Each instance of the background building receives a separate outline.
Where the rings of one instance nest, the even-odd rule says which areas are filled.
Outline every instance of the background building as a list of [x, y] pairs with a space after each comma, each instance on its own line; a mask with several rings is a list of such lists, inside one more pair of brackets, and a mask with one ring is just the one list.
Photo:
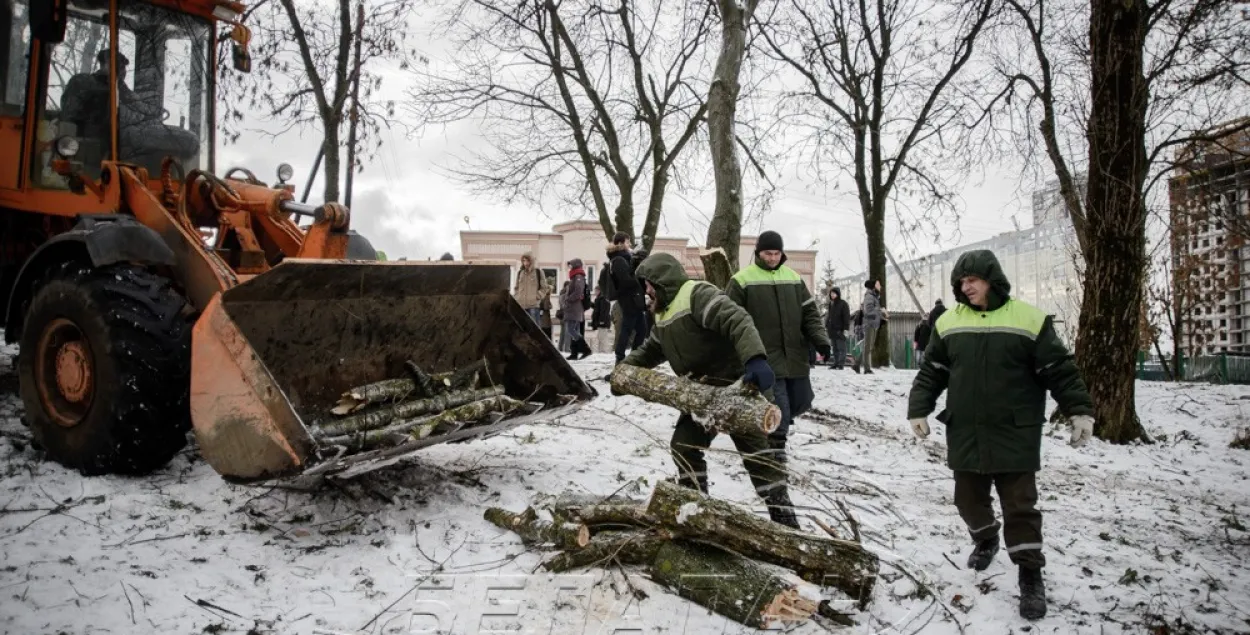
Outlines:
[[[1250, 274], [1250, 248], [1244, 243], [1250, 232], [1250, 131], [1219, 136], [1216, 128], [1214, 141], [1193, 144], [1182, 148], [1177, 157], [1178, 168], [1169, 180], [1169, 212], [1171, 224], [1172, 286], [1171, 311], [1176, 331], [1172, 335], [1186, 357], [1233, 351], [1250, 351]], [[1224, 127], [1244, 123], [1239, 120], [1227, 123]]]
[[[514, 262], [513, 276], [519, 266], [519, 257], [526, 252], [534, 254], [536, 264], [552, 280], [563, 280], [567, 274], [566, 262], [574, 258], [583, 259], [589, 282], [597, 281], [600, 269], [606, 261], [606, 242], [601, 224], [591, 221], [572, 221], [554, 225], [551, 232], [468, 231], [460, 231], [462, 257], [466, 260], [479, 260], [490, 259]], [[687, 274], [696, 279], [702, 278], [703, 272], [698, 246], [692, 246], [686, 238], [658, 237], [654, 242], [653, 253], [668, 253], [676, 257], [685, 267]], [[787, 264], [801, 276], [811, 290], [815, 290], [816, 250], [787, 250]], [[738, 262], [744, 266], [752, 262], [756, 236], [742, 236]]]
[[[1082, 293], [1077, 267], [1079, 251], [1075, 234], [1058, 191], [1057, 181], [1032, 194], [1032, 216], [1041, 222], [1032, 228], [1000, 234], [989, 239], [964, 245], [924, 257], [898, 262], [921, 306], [916, 308], [894, 267], [887, 266], [887, 295], [885, 306], [900, 311], [929, 311], [939, 297], [950, 309], [955, 303], [950, 276], [958, 257], [969, 250], [987, 249], [995, 253], [1012, 285], [1012, 296], [1030, 303], [1054, 317], [1056, 331], [1069, 347], [1074, 345]], [[854, 310], [862, 299], [867, 272], [834, 280]], [[892, 329], [892, 336], [911, 338], [911, 332], [894, 334]], [[1078, 177], [1080, 190], [1084, 192], [1084, 176]]]

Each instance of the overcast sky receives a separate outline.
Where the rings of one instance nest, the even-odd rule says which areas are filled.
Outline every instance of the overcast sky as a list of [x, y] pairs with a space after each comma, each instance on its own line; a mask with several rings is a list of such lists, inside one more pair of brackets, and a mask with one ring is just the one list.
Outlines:
[[[403, 256], [416, 259], [436, 258], [447, 250], [459, 257], [459, 232], [466, 229], [548, 231], [553, 224], [579, 217], [569, 210], [510, 205], [479, 196], [447, 175], [444, 169], [468, 148], [481, 146], [477, 123], [467, 122], [410, 136], [399, 130], [383, 133], [384, 145], [356, 181], [352, 204], [352, 225], [393, 259]], [[781, 231], [789, 248], [818, 248], [820, 262], [831, 261], [838, 275], [853, 274], [866, 268], [866, 238], [852, 188], [831, 191], [791, 173], [773, 175], [780, 190], [768, 212], [747, 222], [744, 235], [770, 229]], [[914, 248], [898, 237], [896, 224], [887, 220], [887, 243], [899, 260], [938, 251], [1014, 229], [1013, 215], [1023, 228], [1031, 224], [1028, 193], [1037, 184], [1020, 180], [1018, 167], [999, 163], [991, 171], [968, 178], [960, 184], [962, 216], [958, 222], [944, 224], [941, 238], [919, 237]], [[278, 138], [247, 137], [247, 142], [218, 148], [218, 171], [239, 165], [271, 179], [277, 164], [284, 161], [295, 166], [297, 195], [303, 191], [319, 141], [319, 129], [294, 130]], [[685, 237], [701, 244], [713, 203], [710, 193], [681, 191], [670, 185], [659, 235]], [[383, 90], [402, 100], [406, 82], [400, 73], [388, 77]], [[437, 64], [446, 51], [437, 39], [424, 35], [422, 47]], [[318, 201], [323, 187], [319, 177], [309, 201]], [[255, 128], [272, 126], [258, 119], [248, 123]], [[637, 221], [640, 226], [645, 206], [639, 204]], [[589, 209], [580, 218], [595, 220]]]

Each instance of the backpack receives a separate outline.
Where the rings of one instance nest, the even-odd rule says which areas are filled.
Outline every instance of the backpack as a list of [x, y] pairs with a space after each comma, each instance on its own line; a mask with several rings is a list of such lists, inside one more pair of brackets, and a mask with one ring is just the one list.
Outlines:
[[592, 292], [588, 283], [584, 283], [584, 293], [582, 299], [583, 310], [590, 310], [593, 306]]
[[607, 265], [603, 269], [600, 276], [600, 284], [601, 290], [605, 297], [610, 301], [618, 301], [618, 294], [611, 271], [612, 264], [610, 260]]
[[856, 311], [852, 317], [852, 325], [856, 327], [862, 326], [863, 322], [863, 313], [862, 309]]

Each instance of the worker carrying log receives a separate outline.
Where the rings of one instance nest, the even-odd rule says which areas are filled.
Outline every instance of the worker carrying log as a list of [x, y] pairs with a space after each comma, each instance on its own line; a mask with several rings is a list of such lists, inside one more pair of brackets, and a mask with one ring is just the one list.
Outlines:
[[809, 345], [828, 358], [832, 352], [830, 340], [824, 329], [816, 301], [797, 272], [785, 265], [786, 257], [782, 236], [774, 231], [765, 231], [759, 235], [755, 249], [755, 262], [734, 275], [726, 288], [726, 295], [749, 313], [767, 351], [768, 361], [777, 378], [772, 390], [773, 402], [781, 409], [781, 423], [768, 437], [773, 460], [784, 467], [787, 461], [785, 450], [788, 433], [793, 418], [805, 412], [811, 407], [814, 397], [810, 381]]
[[[689, 279], [682, 265], [672, 255], [660, 253], [649, 256], [637, 267], [636, 276], [643, 282], [655, 316], [655, 327], [642, 345], [622, 361], [627, 365], [652, 368], [668, 361], [675, 375], [691, 377], [702, 384], [726, 386], [739, 379], [765, 392], [774, 385], [774, 374], [767, 361], [767, 352], [749, 315], [711, 284]], [[730, 434], [758, 494], [764, 499], [773, 521], [795, 528], [800, 528], [787, 492], [784, 470], [770, 459], [766, 433], [752, 430]], [[701, 425], [690, 413], [681, 412], [670, 444], [671, 454], [678, 468], [677, 484], [704, 492], [708, 490], [707, 467], [704, 453], [718, 432]]]

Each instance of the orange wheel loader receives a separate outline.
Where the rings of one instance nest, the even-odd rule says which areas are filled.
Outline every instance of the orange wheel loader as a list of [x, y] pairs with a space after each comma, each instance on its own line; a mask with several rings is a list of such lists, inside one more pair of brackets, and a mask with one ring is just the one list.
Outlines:
[[[345, 457], [343, 448], [321, 448], [309, 431], [346, 389], [403, 374], [406, 361], [446, 370], [485, 359], [487, 372], [511, 396], [568, 408], [594, 394], [509, 295], [510, 266], [486, 262], [380, 263], [368, 241], [349, 230], [350, 212], [337, 204], [313, 206], [296, 203], [289, 184], [269, 187], [244, 168], [214, 175], [214, 95], [219, 29], [230, 34], [234, 67], [246, 72], [248, 30], [238, 21], [244, 6], [230, 0], [0, 0], [0, 304], [5, 341], [18, 344], [19, 389], [34, 440], [54, 460], [88, 473], [142, 473], [165, 465], [183, 446], [192, 427], [204, 458], [223, 476], [241, 479], [345, 471], [398, 458], [421, 443]], [[467, 430], [457, 440], [500, 431], [501, 425]]]

